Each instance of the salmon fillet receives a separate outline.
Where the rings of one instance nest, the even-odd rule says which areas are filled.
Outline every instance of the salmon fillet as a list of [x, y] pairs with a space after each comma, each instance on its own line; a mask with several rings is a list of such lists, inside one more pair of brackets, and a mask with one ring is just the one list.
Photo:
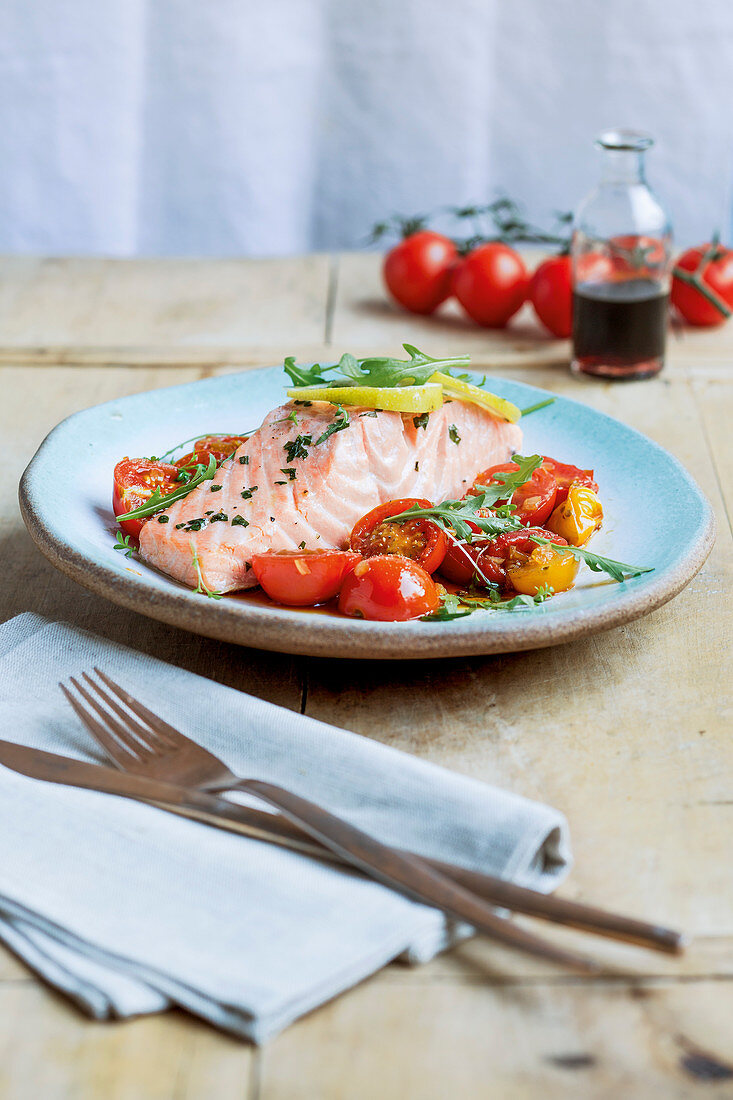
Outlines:
[[434, 502], [461, 497], [477, 475], [489, 466], [506, 461], [522, 447], [522, 430], [516, 425], [499, 420], [478, 406], [459, 401], [448, 401], [428, 416], [424, 428], [409, 415], [348, 407], [349, 425], [318, 442], [327, 429], [341, 422], [332, 403], [316, 401], [309, 406], [287, 403], [269, 412], [260, 428], [218, 469], [213, 481], [205, 481], [167, 510], [144, 523], [140, 538], [140, 554], [149, 563], [193, 588], [199, 584], [193, 549], [207, 587], [223, 593], [256, 585], [250, 563], [253, 554], [269, 550], [346, 548], [354, 523], [378, 504], [400, 497], [427, 498]]

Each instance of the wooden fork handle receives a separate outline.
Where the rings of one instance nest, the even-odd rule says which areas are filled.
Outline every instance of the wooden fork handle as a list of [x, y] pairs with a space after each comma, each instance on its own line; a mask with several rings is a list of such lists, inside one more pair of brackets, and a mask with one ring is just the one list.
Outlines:
[[260, 780], [246, 779], [238, 783], [238, 788], [253, 794], [275, 807], [303, 830], [341, 858], [384, 884], [413, 899], [437, 908], [453, 918], [469, 923], [476, 929], [505, 945], [586, 973], [598, 973], [598, 965], [581, 956], [557, 947], [497, 916], [490, 905], [455, 881], [436, 870], [420, 857], [389, 847], [340, 818], [298, 795], [272, 784]]

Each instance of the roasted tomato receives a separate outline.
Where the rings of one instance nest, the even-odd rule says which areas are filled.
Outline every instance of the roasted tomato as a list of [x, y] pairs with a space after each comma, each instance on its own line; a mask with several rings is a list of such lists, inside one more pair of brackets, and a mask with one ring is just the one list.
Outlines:
[[269, 597], [279, 603], [291, 606], [313, 606], [331, 599], [339, 593], [344, 579], [360, 560], [359, 554], [348, 551], [328, 550], [300, 550], [296, 551], [271, 551], [253, 555], [251, 564], [258, 582]]
[[351, 549], [364, 557], [372, 557], [378, 555], [397, 555], [412, 559], [429, 573], [433, 573], [440, 565], [446, 553], [447, 541], [444, 531], [435, 523], [427, 518], [418, 518], [400, 523], [389, 523], [389, 517], [405, 511], [414, 505], [424, 508], [431, 508], [431, 502], [423, 499], [404, 498], [387, 502], [377, 507], [361, 518], [353, 528], [350, 541]]
[[562, 503], [567, 497], [570, 485], [574, 482], [581, 483], [597, 493], [598, 485], [594, 479], [594, 471], [583, 469], [573, 465], [561, 463], [548, 456], [543, 456], [543, 466], [547, 468], [554, 474], [557, 484], [557, 493], [555, 501], [555, 506]]
[[579, 561], [569, 552], [557, 553], [548, 546], [543, 545], [535, 546], [529, 557], [522, 556], [523, 560], [518, 559], [507, 566], [507, 577], [510, 584], [519, 593], [534, 596], [543, 586], [549, 586], [555, 592], [564, 591], [572, 587], [579, 568]]
[[226, 435], [218, 436], [212, 435], [203, 437], [195, 442], [193, 450], [176, 461], [175, 465], [180, 469], [188, 468], [200, 463], [204, 465], [208, 464], [210, 456], [213, 455], [218, 464], [235, 452], [242, 443], [246, 442], [246, 437]]
[[[512, 502], [516, 507], [515, 515], [526, 526], [540, 526], [551, 513], [556, 500], [557, 484], [554, 474], [545, 464], [535, 470], [531, 479], [522, 486], [513, 494]], [[491, 467], [475, 478], [475, 484], [488, 485], [494, 480], [495, 473], [514, 472], [519, 469], [518, 463], [510, 462]]]
[[469, 525], [476, 536], [468, 543], [455, 539], [449, 540], [447, 551], [439, 570], [442, 576], [451, 581], [464, 587], [472, 583], [498, 585], [506, 581], [502, 566], [503, 561], [497, 561], [490, 552], [494, 541], [482, 535], [479, 527], [469, 521]]
[[[142, 458], [134, 459], [126, 457], [116, 464], [113, 477], [113, 509], [115, 516], [119, 517], [140, 507], [147, 502], [156, 489], [165, 495], [177, 487], [176, 479], [180, 471], [175, 465]], [[127, 521], [122, 520], [119, 525], [124, 532], [138, 538], [145, 519], [135, 519]]]
[[533, 541], [532, 536], [537, 536], [559, 545], [568, 545], [565, 538], [541, 528], [530, 528], [525, 531], [508, 533], [497, 537], [485, 550], [485, 559], [491, 558], [503, 572], [504, 583], [522, 594], [535, 595], [542, 586], [548, 585], [556, 592], [565, 590], [572, 586], [580, 564], [571, 553], [559, 555], [550, 549]]
[[381, 621], [405, 621], [418, 618], [438, 609], [440, 600], [437, 588], [431, 576], [412, 559], [391, 555], [382, 555], [361, 560], [344, 581], [339, 599], [339, 611], [348, 616]]
[[566, 500], [556, 506], [547, 523], [547, 528], [561, 536], [571, 545], [584, 546], [595, 531], [600, 528], [603, 518], [603, 510], [600, 500], [594, 491], [585, 484], [576, 480], [570, 486]]

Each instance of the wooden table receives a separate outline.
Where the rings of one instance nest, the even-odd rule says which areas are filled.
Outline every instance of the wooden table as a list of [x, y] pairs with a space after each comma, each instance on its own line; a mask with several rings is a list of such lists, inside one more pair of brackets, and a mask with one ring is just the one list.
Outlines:
[[[438, 319], [419, 319], [391, 310], [381, 293], [376, 256], [313, 256], [286, 261], [134, 261], [5, 259], [0, 267], [0, 363], [3, 454], [0, 619], [28, 610], [68, 620], [249, 692], [558, 806], [569, 818], [577, 864], [562, 893], [682, 926], [695, 940], [681, 961], [597, 941], [597, 954], [615, 967], [615, 975], [587, 980], [473, 941], [417, 970], [395, 965], [297, 1023], [260, 1051], [232, 1040], [180, 1012], [119, 1024], [90, 1023], [7, 954], [0, 955], [0, 1095], [4, 1099], [217, 1100], [357, 1100], [546, 1097], [733, 1097], [733, 742], [725, 695], [729, 690], [731, 533], [726, 511], [732, 502], [733, 330], [676, 334], [662, 378], [630, 385], [573, 380], [566, 368], [568, 345], [546, 338], [524, 315], [504, 334], [475, 329], [450, 310]], [[470, 350], [476, 365], [571, 395], [644, 431], [682, 460], [712, 501], [720, 527], [717, 544], [704, 570], [678, 598], [646, 619], [578, 643], [531, 653], [445, 662], [348, 665], [239, 649], [187, 634], [114, 607], [63, 578], [38, 554], [23, 528], [15, 502], [18, 477], [43, 436], [62, 416], [117, 396], [280, 360], [288, 352], [305, 359], [351, 352], [397, 351], [403, 339], [436, 353]], [[557, 939], [580, 946], [578, 935], [560, 931]]]

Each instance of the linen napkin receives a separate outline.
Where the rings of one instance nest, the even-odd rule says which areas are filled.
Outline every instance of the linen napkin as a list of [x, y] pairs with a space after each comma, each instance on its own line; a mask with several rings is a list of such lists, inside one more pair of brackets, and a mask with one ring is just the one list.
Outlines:
[[[174, 1003], [235, 1034], [261, 1042], [303, 1014], [400, 956], [414, 963], [426, 961], [471, 930], [364, 877], [271, 845], [221, 831], [122, 798], [32, 780], [0, 766], [0, 939], [46, 979], [97, 1019], [157, 1012]], [[166, 720], [216, 753], [239, 775], [268, 779], [302, 794], [386, 842], [545, 890], [553, 889], [569, 868], [567, 824], [557, 811], [215, 683], [70, 626], [26, 613], [0, 627], [0, 699], [5, 738], [99, 763], [103, 758], [58, 689], [58, 681], [98, 665]]]

